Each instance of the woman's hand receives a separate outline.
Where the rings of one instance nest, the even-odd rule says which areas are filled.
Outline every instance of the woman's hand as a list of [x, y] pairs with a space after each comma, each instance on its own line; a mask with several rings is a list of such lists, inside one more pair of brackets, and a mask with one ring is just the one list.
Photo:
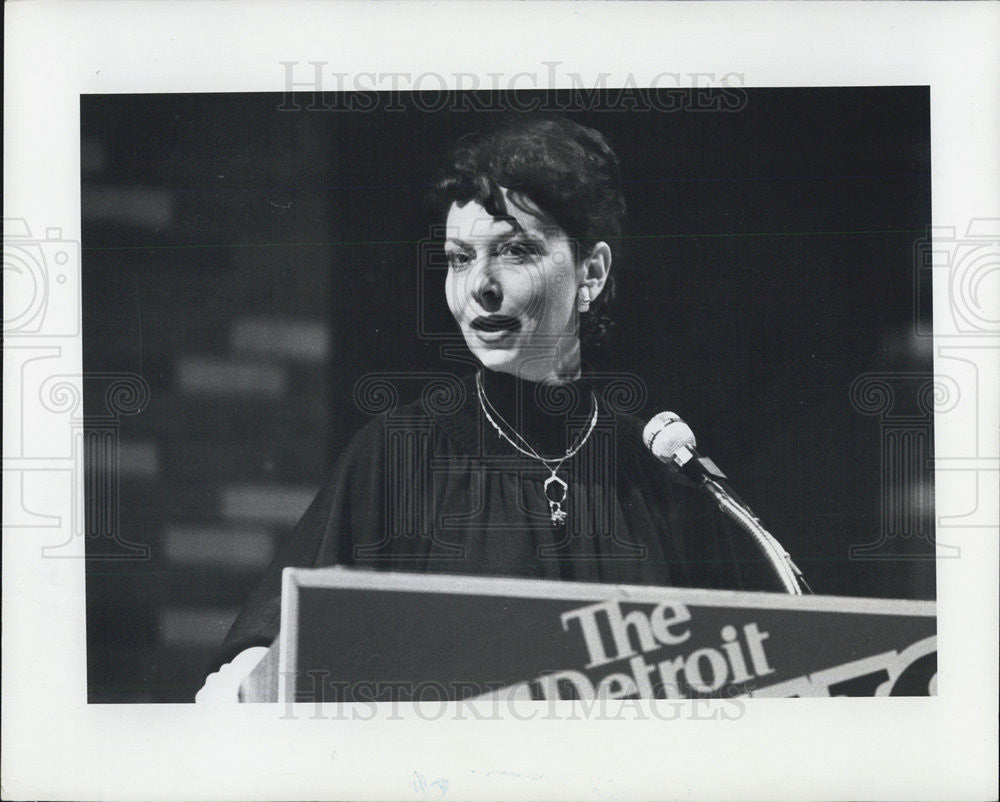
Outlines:
[[212, 704], [219, 703], [235, 703], [240, 701], [239, 696], [240, 687], [243, 681], [257, 665], [268, 651], [267, 647], [260, 646], [247, 649], [241, 652], [231, 661], [221, 666], [219, 670], [209, 675], [206, 679], [205, 683], [195, 696], [195, 702]]

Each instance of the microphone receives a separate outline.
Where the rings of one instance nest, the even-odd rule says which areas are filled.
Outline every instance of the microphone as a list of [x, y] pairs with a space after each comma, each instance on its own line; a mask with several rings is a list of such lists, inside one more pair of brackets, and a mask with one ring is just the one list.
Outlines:
[[768, 531], [745, 503], [729, 488], [727, 477], [712, 460], [699, 454], [695, 447], [696, 439], [690, 427], [675, 413], [665, 411], [654, 416], [644, 428], [643, 440], [647, 448], [676, 474], [684, 477], [709, 494], [723, 512], [751, 537], [767, 559], [785, 590], [790, 594], [801, 595], [800, 579], [804, 582], [801, 572], [792, 561], [790, 556]]
[[643, 439], [647, 447], [658, 459], [666, 464], [673, 470], [692, 480], [699, 485], [706, 477], [719, 480], [726, 481], [727, 477], [712, 460], [699, 454], [696, 449], [696, 439], [690, 427], [675, 413], [664, 411], [653, 417], [646, 425], [643, 434]]

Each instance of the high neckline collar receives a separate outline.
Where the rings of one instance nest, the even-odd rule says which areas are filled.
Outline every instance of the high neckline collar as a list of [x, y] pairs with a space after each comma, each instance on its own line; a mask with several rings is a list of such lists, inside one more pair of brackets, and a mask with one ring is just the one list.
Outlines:
[[498, 413], [501, 419], [496, 421], [502, 428], [512, 428], [544, 456], [561, 455], [573, 444], [581, 422], [588, 422], [593, 415], [595, 400], [591, 379], [584, 373], [574, 380], [561, 383], [533, 382], [524, 380], [507, 373], [501, 373], [482, 368], [479, 373], [486, 404]]

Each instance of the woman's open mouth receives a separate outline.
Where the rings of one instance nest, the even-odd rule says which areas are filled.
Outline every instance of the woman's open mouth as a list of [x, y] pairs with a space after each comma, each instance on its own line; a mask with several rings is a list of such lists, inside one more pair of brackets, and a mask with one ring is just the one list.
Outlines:
[[489, 342], [498, 340], [509, 334], [519, 331], [522, 325], [518, 318], [504, 315], [479, 316], [470, 322], [470, 327], [474, 329], [478, 337], [482, 340]]
[[471, 321], [470, 326], [480, 331], [488, 332], [503, 331], [515, 331], [521, 328], [520, 320], [515, 317], [500, 315], [492, 315], [485, 317], [481, 316], [476, 318]]

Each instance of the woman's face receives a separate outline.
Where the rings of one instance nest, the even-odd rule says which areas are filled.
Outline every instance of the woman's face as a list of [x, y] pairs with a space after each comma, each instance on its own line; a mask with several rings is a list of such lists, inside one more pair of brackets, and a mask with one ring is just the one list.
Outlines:
[[[575, 304], [583, 270], [575, 265], [570, 241], [559, 227], [520, 207], [503, 188], [509, 217], [494, 218], [474, 199], [461, 207], [453, 203], [448, 214], [445, 250], [449, 266], [446, 288], [447, 303], [470, 349], [485, 367], [533, 381], [574, 373], [579, 369], [578, 315]], [[522, 207], [530, 205], [530, 201], [517, 197]]]

